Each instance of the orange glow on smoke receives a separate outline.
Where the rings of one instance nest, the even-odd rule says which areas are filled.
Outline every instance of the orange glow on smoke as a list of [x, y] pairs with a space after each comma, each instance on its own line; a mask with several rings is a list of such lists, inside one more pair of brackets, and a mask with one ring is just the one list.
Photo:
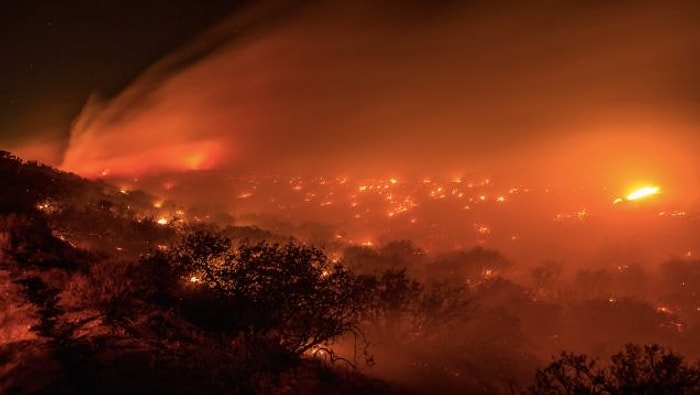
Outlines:
[[147, 147], [135, 147], [129, 150], [117, 145], [108, 155], [102, 155], [95, 147], [87, 146], [70, 151], [70, 155], [65, 158], [62, 168], [88, 177], [127, 175], [131, 176], [156, 171], [170, 170], [175, 171], [211, 169], [218, 164], [221, 157], [222, 149], [221, 145], [214, 141], [204, 141], [206, 142], [168, 143]]
[[185, 160], [185, 165], [187, 169], [196, 170], [200, 169], [205, 162], [206, 160], [206, 154], [204, 153], [197, 153], [187, 157]]

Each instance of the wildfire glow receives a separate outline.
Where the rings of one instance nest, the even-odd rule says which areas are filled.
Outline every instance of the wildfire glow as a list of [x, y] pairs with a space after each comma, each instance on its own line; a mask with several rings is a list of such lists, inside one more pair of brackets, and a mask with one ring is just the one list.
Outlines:
[[206, 155], [202, 153], [195, 153], [185, 158], [185, 164], [186, 168], [194, 170], [200, 169], [205, 161], [206, 159]]
[[633, 201], [641, 199], [650, 196], [658, 194], [660, 192], [660, 188], [657, 186], [647, 186], [636, 190], [629, 194], [626, 198], [629, 201]]

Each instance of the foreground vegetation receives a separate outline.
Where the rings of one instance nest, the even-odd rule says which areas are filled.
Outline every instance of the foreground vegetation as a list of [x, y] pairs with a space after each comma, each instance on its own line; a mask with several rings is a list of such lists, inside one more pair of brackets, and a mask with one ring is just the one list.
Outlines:
[[[647, 341], [659, 339], [693, 353], [695, 322], [680, 316], [681, 307], [663, 310], [637, 298], [610, 298], [611, 289], [625, 289], [628, 280], [642, 285], [643, 273], [625, 268], [617, 278], [600, 271], [578, 273], [570, 287], [562, 286], [560, 265], [551, 261], [532, 269], [532, 286], [519, 285], [503, 276], [514, 264], [497, 252], [481, 248], [430, 257], [407, 241], [391, 242], [379, 248], [348, 246], [339, 259], [330, 259], [322, 249], [257, 229], [205, 223], [159, 225], [148, 212], [151, 199], [140, 193], [125, 194], [108, 185], [91, 182], [4, 154], [0, 155], [0, 182], [10, 186], [0, 199], [0, 280], [2, 285], [0, 327], [0, 388], [3, 393], [139, 393], [210, 394], [269, 393], [496, 393], [526, 392], [540, 394], [700, 393], [700, 370], [675, 352]], [[674, 306], [696, 307], [697, 266], [679, 260], [663, 265], [658, 285]], [[633, 341], [644, 345], [627, 344], [622, 352], [612, 353], [609, 344]], [[589, 352], [551, 355], [572, 346]], [[592, 358], [598, 356], [614, 355], [610, 360]], [[575, 293], [586, 288], [585, 298]], [[673, 285], [682, 280], [682, 290]]]

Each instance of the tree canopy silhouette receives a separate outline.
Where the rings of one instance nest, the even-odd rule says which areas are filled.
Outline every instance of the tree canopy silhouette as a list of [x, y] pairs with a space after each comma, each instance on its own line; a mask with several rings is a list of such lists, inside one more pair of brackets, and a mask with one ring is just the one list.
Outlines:
[[274, 338], [285, 348], [295, 353], [302, 353], [352, 330], [356, 325], [365, 299], [354, 276], [339, 265], [331, 265], [322, 250], [292, 242], [277, 244], [263, 242], [252, 244], [246, 242], [234, 247], [230, 239], [217, 233], [205, 231], [196, 231], [185, 236], [181, 242], [166, 254], [183, 295], [184, 306], [194, 320], [207, 326]]
[[697, 365], [688, 365], [683, 357], [656, 344], [642, 346], [628, 343], [622, 351], [612, 356], [609, 364], [601, 367], [598, 362], [584, 354], [580, 355], [564, 352], [548, 366], [536, 373], [536, 383], [532, 390], [534, 394], [677, 394], [695, 394], [700, 392], [700, 369]]

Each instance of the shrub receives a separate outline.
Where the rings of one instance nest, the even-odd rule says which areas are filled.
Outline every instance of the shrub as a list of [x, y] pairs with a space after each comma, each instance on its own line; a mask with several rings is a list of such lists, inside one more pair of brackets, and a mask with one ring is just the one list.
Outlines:
[[212, 328], [248, 332], [252, 334], [275, 337], [282, 346], [298, 355], [316, 346], [330, 341], [353, 328], [357, 323], [363, 300], [357, 291], [355, 277], [340, 266], [331, 266], [322, 250], [291, 242], [283, 245], [264, 242], [254, 244], [244, 243], [232, 249], [231, 239], [212, 232], [198, 231], [184, 237], [183, 241], [168, 253], [168, 260], [181, 280], [180, 290], [184, 306], [189, 316], [199, 323]]
[[106, 320], [118, 320], [131, 314], [139, 301], [152, 295], [153, 287], [149, 277], [143, 276], [142, 265], [138, 262], [111, 260], [105, 260], [90, 264], [85, 271], [74, 274], [69, 283], [63, 296], [63, 305], [76, 305], [81, 309], [96, 309], [104, 314]]
[[532, 389], [532, 393], [539, 394], [691, 394], [700, 393], [700, 367], [688, 365], [681, 356], [669, 351], [658, 345], [643, 345], [628, 344], [623, 351], [612, 356], [609, 366], [600, 367], [596, 361], [585, 355], [578, 355], [565, 352], [544, 369], [537, 372], [535, 385]]

